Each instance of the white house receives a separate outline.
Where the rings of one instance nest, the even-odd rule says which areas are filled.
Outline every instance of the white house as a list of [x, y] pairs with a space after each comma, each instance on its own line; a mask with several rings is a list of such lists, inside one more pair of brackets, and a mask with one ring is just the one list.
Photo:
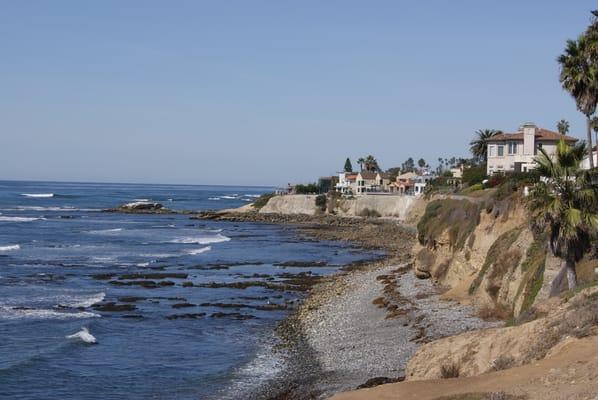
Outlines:
[[335, 187], [338, 192], [345, 194], [352, 194], [357, 192], [356, 179], [358, 174], [351, 172], [340, 172], [339, 175], [339, 181]]
[[414, 194], [417, 195], [421, 195], [425, 192], [425, 188], [429, 182], [437, 178], [437, 175], [428, 174], [426, 175], [419, 175], [415, 178], [414, 189]]
[[539, 152], [538, 150], [542, 149], [552, 156], [556, 151], [556, 145], [561, 138], [565, 139], [568, 143], [575, 143], [577, 139], [569, 136], [538, 127], [532, 123], [524, 123], [516, 133], [504, 133], [493, 136], [488, 141], [487, 175], [503, 172], [525, 172], [533, 168], [535, 164], [534, 159]]
[[[581, 164], [581, 168], [584, 169], [588, 170], [590, 169], [589, 156], [587, 156], [582, 160]], [[593, 163], [594, 167], [598, 167], [598, 155], [596, 150], [596, 146], [592, 148]]]

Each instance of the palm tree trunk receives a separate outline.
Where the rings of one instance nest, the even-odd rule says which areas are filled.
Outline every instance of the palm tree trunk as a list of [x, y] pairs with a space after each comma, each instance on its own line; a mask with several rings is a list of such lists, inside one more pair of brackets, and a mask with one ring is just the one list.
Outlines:
[[564, 278], [567, 277], [568, 289], [575, 289], [577, 286], [577, 278], [576, 273], [575, 262], [571, 259], [563, 259], [561, 263], [561, 267], [559, 271], [553, 280], [551, 286], [549, 296], [551, 297], [556, 296], [560, 293]]
[[568, 261], [564, 260], [561, 263], [561, 267], [559, 271], [553, 280], [551, 284], [550, 292], [549, 293], [549, 297], [557, 296], [560, 293], [563, 279], [565, 278], [567, 271], [567, 262]]
[[589, 152], [590, 156], [589, 159], [589, 163], [590, 169], [594, 169], [594, 163], [592, 151], [592, 134], [591, 136], [592, 126], [591, 118], [588, 114], [587, 117], [587, 134], [588, 146], [590, 150]]
[[569, 290], [574, 289], [577, 287], [577, 282], [576, 269], [575, 262], [571, 259], [570, 259], [566, 261], [567, 274], [568, 286]]

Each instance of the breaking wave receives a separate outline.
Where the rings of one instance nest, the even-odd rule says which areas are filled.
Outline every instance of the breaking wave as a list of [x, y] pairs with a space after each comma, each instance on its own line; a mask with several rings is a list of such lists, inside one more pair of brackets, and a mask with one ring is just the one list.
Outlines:
[[211, 250], [211, 246], [207, 246], [202, 248], [188, 251], [188, 254], [193, 255], [198, 255], [207, 252]]
[[0, 222], [29, 222], [37, 220], [43, 219], [45, 218], [27, 217], [22, 217], [2, 216], [0, 214]]
[[230, 238], [221, 234], [218, 234], [214, 236], [202, 237], [185, 237], [176, 239], [170, 242], [172, 243], [191, 244], [211, 244], [230, 241]]
[[38, 309], [22, 307], [14, 307], [0, 306], [0, 319], [7, 319], [11, 320], [20, 319], [58, 319], [62, 320], [67, 319], [92, 318], [100, 317], [100, 315], [92, 312], [61, 312], [49, 309]]
[[18, 250], [21, 248], [19, 244], [14, 245], [0, 246], [0, 252], [2, 252]]
[[58, 305], [61, 307], [65, 307], [80, 308], [78, 307], [86, 308], [91, 306], [104, 300], [105, 296], [105, 292], [95, 293], [97, 294], [85, 295], [65, 296], [64, 300]]
[[55, 196], [55, 194], [53, 193], [23, 193], [22, 196], [30, 198], [51, 198]]

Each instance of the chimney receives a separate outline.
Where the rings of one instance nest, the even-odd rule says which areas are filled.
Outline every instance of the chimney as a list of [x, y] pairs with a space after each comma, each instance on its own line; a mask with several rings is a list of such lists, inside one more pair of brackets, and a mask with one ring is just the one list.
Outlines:
[[535, 153], [535, 136], [537, 128], [535, 124], [531, 122], [527, 122], [522, 125], [521, 129], [523, 132], [523, 143], [524, 141], [523, 150], [523, 154], [533, 156]]

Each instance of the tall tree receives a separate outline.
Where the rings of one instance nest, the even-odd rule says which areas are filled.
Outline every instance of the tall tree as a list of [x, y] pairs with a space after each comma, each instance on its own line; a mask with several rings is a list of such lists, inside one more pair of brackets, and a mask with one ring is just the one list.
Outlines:
[[567, 120], [563, 119], [561, 119], [561, 120], [557, 122], [557, 129], [560, 134], [565, 135], [569, 132], [569, 123]]
[[548, 229], [550, 247], [554, 255], [562, 259], [561, 268], [551, 285], [550, 295], [557, 295], [566, 274], [570, 290], [577, 286], [576, 264], [590, 248], [590, 241], [598, 226], [598, 186], [592, 183], [590, 172], [580, 169], [580, 163], [586, 153], [585, 142], [570, 147], [565, 141], [561, 139], [553, 156], [548, 155], [544, 149], [539, 149], [540, 154], [535, 160], [537, 164], [537, 170], [544, 179], [535, 184], [530, 193], [527, 204], [532, 214], [532, 220], [536, 226]]
[[499, 130], [489, 129], [480, 129], [475, 132], [476, 137], [470, 142], [470, 151], [476, 159], [480, 162], [487, 162], [487, 154], [488, 140], [494, 136], [498, 134], [503, 133]]
[[357, 161], [357, 162], [360, 166], [360, 170], [363, 171], [363, 167], [365, 162], [365, 159], [362, 157], [360, 157]]
[[[584, 35], [580, 35], [577, 40], [568, 40], [563, 54], [559, 56], [557, 60], [561, 67], [560, 80], [562, 87], [569, 92], [574, 99], [578, 110], [586, 116], [587, 134], [587, 143], [589, 148], [592, 148], [591, 121], [591, 115], [595, 112], [598, 101], [598, 65], [594, 62], [590, 46], [590, 40]], [[590, 169], [594, 168], [593, 158], [590, 156]]]
[[425, 167], [426, 163], [426, 161], [422, 158], [421, 157], [418, 161], [418, 166], [421, 168]]
[[366, 171], [368, 171], [375, 172], [380, 171], [377, 160], [371, 155], [369, 155], [365, 158], [364, 163]]
[[408, 172], [413, 172], [415, 168], [415, 163], [413, 158], [411, 157], [409, 157], [402, 165], [402, 167], [403, 173]]
[[349, 157], [347, 157], [347, 158], [344, 165], [344, 172], [351, 173], [349, 172], [353, 172], [353, 170], [351, 162]]
[[[592, 119], [592, 129], [594, 130], [595, 140], [595, 145], [598, 145], [598, 117], [594, 116]], [[591, 148], [592, 152], [596, 149], [595, 148]], [[590, 154], [592, 154], [588, 152], [590, 151], [587, 152]]]

